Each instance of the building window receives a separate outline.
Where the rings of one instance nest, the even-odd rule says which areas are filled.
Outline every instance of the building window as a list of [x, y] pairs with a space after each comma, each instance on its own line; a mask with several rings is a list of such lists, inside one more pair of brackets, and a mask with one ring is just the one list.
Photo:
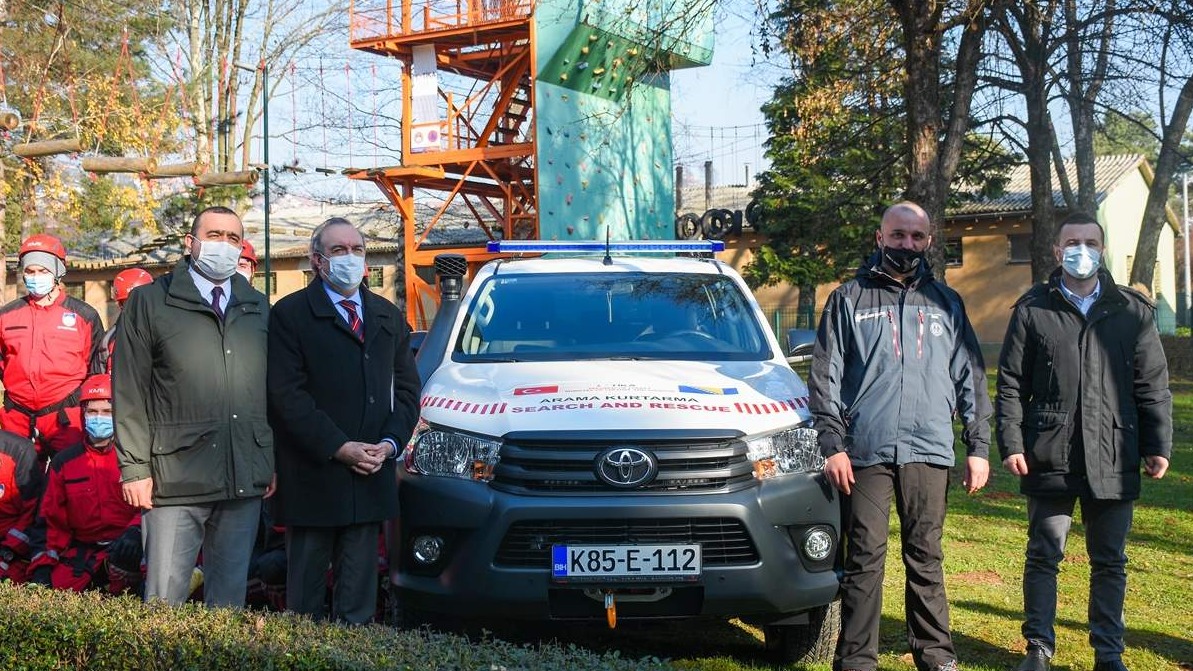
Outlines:
[[64, 284], [67, 295], [78, 300], [83, 301], [85, 300], [85, 283], [81, 282], [66, 282]]
[[943, 252], [946, 267], [958, 267], [963, 265], [963, 244], [961, 238], [946, 239]]
[[1031, 234], [1017, 234], [1013, 235], [1008, 235], [1008, 253], [1007, 262], [1010, 264], [1027, 263], [1031, 263]]
[[[253, 274], [252, 282], [252, 286], [257, 290], [264, 293], [265, 289], [265, 275], [262, 271]], [[277, 278], [276, 270], [269, 273], [270, 289], [270, 295], [276, 295], [278, 291]]]
[[384, 278], [384, 268], [380, 266], [370, 266], [367, 270], [367, 287], [371, 289], [381, 288], [383, 286]]
[[304, 286], [309, 284], [315, 279], [316, 275], [315, 271], [312, 269], [302, 270], [304, 282]]

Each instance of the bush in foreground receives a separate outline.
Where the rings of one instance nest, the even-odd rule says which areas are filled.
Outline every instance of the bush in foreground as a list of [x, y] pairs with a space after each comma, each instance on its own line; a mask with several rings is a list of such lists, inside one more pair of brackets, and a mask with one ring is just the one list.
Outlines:
[[576, 647], [551, 644], [524, 646], [493, 640], [474, 642], [459, 636], [421, 631], [399, 631], [383, 626], [348, 628], [291, 616], [227, 609], [209, 610], [195, 604], [176, 608], [159, 605], [146, 605], [130, 597], [112, 598], [0, 583], [0, 669], [58, 669], [67, 668], [134, 671], [200, 669], [509, 669], [578, 670], [665, 669], [666, 665], [655, 659], [627, 660], [614, 653], [599, 655]]

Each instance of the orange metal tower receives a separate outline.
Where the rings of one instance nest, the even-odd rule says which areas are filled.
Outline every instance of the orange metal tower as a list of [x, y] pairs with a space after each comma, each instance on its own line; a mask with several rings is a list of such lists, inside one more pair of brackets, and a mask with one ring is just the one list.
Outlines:
[[[414, 328], [426, 328], [437, 304], [432, 267], [434, 255], [445, 250], [443, 245], [429, 246], [432, 233], [450, 215], [458, 218], [461, 212], [490, 239], [535, 239], [539, 238], [533, 112], [534, 35], [531, 0], [354, 0], [351, 6], [351, 47], [402, 61], [401, 166], [345, 170], [350, 178], [374, 181], [397, 209], [403, 221], [407, 317]], [[494, 256], [479, 245], [452, 249], [464, 255], [473, 269]]]

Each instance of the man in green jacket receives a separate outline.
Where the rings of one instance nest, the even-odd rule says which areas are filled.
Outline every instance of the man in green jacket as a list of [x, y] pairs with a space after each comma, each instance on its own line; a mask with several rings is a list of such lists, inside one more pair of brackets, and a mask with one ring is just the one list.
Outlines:
[[243, 230], [239, 217], [226, 207], [212, 207], [198, 213], [185, 240], [189, 253], [171, 272], [133, 293], [125, 307], [117, 337], [113, 385], [118, 451], [125, 501], [145, 509], [143, 522], [147, 563], [145, 600], [162, 599], [174, 605], [186, 601], [197, 556], [202, 548], [205, 602], [210, 606], [242, 606], [245, 598], [248, 568], [263, 496], [272, 494], [273, 438], [267, 422], [265, 393], [267, 300], [236, 272]]

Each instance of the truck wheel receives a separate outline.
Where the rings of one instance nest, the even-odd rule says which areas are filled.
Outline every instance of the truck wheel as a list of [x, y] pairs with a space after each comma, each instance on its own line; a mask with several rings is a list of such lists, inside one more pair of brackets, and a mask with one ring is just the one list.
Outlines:
[[766, 648], [784, 664], [811, 664], [831, 662], [840, 628], [840, 600], [834, 600], [830, 604], [808, 611], [809, 623], [794, 625], [773, 625], [764, 627]]

